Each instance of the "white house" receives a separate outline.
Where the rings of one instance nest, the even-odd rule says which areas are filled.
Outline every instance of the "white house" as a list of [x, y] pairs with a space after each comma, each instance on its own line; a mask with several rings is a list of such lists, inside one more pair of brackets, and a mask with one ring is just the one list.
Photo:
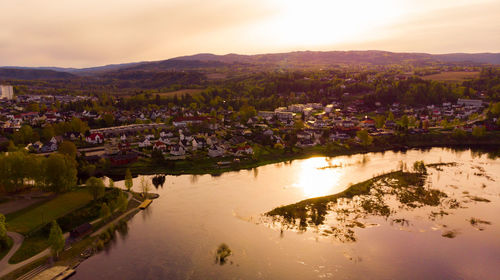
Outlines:
[[99, 133], [93, 133], [86, 137], [86, 140], [88, 143], [97, 144], [103, 143], [104, 139], [104, 138], [103, 134]]

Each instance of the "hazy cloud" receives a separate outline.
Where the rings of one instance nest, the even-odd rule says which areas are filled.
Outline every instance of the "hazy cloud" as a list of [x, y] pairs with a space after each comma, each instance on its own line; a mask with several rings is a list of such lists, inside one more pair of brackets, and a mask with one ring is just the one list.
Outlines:
[[165, 59], [176, 56], [202, 52], [225, 53], [257, 53], [306, 49], [380, 49], [398, 51], [442, 52], [475, 51], [499, 51], [500, 40], [499, 1], [434, 0], [408, 1], [382, 0], [377, 1], [297, 0], [219, 0], [215, 1], [185, 0], [162, 1], [158, 0], [100, 0], [16, 0], [0, 0], [0, 65], [47, 66], [59, 66], [80, 67], [136, 61]]

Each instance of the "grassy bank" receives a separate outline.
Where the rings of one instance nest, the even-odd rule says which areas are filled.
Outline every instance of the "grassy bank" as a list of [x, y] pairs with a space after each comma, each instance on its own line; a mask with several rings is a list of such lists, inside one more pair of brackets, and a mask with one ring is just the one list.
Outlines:
[[92, 198], [88, 191], [84, 189], [74, 191], [62, 194], [51, 200], [39, 205], [34, 205], [34, 207], [29, 207], [6, 216], [8, 230], [20, 233], [24, 235], [28, 234], [29, 232], [50, 222], [51, 221], [70, 213], [84, 206], [90, 202]]
[[[233, 158], [213, 158], [191, 159], [172, 161], [166, 161], [162, 163], [153, 162], [150, 158], [142, 159], [132, 164], [124, 166], [113, 166], [103, 170], [105, 175], [115, 179], [123, 179], [126, 169], [129, 168], [133, 174], [167, 174], [171, 175], [192, 174], [206, 174], [219, 175], [225, 172], [253, 168], [264, 165], [293, 160], [298, 159], [304, 159], [313, 156], [337, 156], [357, 154], [361, 153], [380, 152], [391, 150], [403, 150], [407, 149], [441, 147], [458, 148], [485, 148], [489, 150], [493, 149], [498, 156], [500, 145], [500, 132], [491, 132], [482, 137], [473, 137], [469, 135], [462, 137], [457, 137], [450, 133], [431, 132], [427, 134], [396, 136], [376, 137], [370, 146], [364, 147], [353, 141], [349, 141], [343, 144], [335, 143], [330, 143], [326, 145], [304, 148], [294, 148], [293, 151], [287, 151], [264, 147], [260, 147], [262, 152], [257, 159], [240, 159], [240, 162], [232, 162]], [[228, 161], [233, 163], [221, 168], [216, 164], [220, 161]]]
[[[116, 189], [107, 189], [105, 195], [93, 201], [92, 197], [84, 187], [80, 189], [67, 193], [61, 195], [49, 201], [35, 207], [30, 207], [11, 214], [13, 224], [8, 220], [9, 230], [16, 231], [25, 235], [25, 239], [21, 246], [10, 259], [9, 263], [15, 264], [25, 260], [41, 252], [49, 247], [48, 238], [50, 231], [50, 221], [56, 220], [63, 232], [67, 232], [76, 227], [84, 223], [92, 221], [99, 217], [101, 205], [104, 203], [111, 205], [118, 197], [120, 190]], [[47, 218], [37, 220], [42, 215]]]

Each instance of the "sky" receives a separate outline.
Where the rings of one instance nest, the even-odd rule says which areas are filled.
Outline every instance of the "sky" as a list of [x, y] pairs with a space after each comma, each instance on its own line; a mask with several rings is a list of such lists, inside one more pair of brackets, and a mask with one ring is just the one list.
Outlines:
[[500, 0], [164, 0], [0, 0], [0, 66], [37, 66], [88, 67], [118, 63], [161, 60], [179, 56], [200, 53], [225, 54], [229, 53], [248, 54], [270, 53], [308, 50], [319, 51], [342, 50], [382, 50], [398, 52], [448, 53], [457, 52], [500, 52]]

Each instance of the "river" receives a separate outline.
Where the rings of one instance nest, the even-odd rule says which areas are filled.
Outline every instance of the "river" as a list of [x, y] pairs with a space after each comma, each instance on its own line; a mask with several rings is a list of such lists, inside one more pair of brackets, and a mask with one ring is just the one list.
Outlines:
[[[490, 159], [487, 155], [467, 150], [458, 151], [439, 147], [426, 150], [410, 150], [406, 152], [387, 152], [329, 158], [319, 157], [263, 166], [250, 170], [225, 173], [219, 176], [203, 175], [167, 176], [164, 186], [152, 190], [160, 195], [149, 208], [140, 212], [129, 221], [127, 231], [119, 234], [107, 248], [81, 264], [72, 279], [390, 279], [495, 279], [500, 273], [500, 159]], [[410, 166], [419, 159], [427, 163], [454, 162], [458, 165], [430, 168], [426, 185], [445, 191], [449, 198], [456, 197], [463, 204], [437, 217], [428, 215], [444, 208], [428, 206], [402, 210], [389, 218], [373, 215], [363, 218], [368, 226], [354, 229], [356, 240], [347, 241], [325, 234], [313, 227], [303, 230], [280, 227], [262, 215], [279, 206], [295, 203], [304, 199], [338, 193], [350, 185], [399, 168], [402, 162]], [[232, 253], [225, 264], [216, 263], [216, 251], [221, 243], [226, 243]], [[139, 190], [140, 180], [134, 177], [134, 189]], [[407, 222], [394, 223], [396, 214]], [[123, 188], [123, 180], [114, 184]], [[450, 237], [445, 232], [454, 232]]]

